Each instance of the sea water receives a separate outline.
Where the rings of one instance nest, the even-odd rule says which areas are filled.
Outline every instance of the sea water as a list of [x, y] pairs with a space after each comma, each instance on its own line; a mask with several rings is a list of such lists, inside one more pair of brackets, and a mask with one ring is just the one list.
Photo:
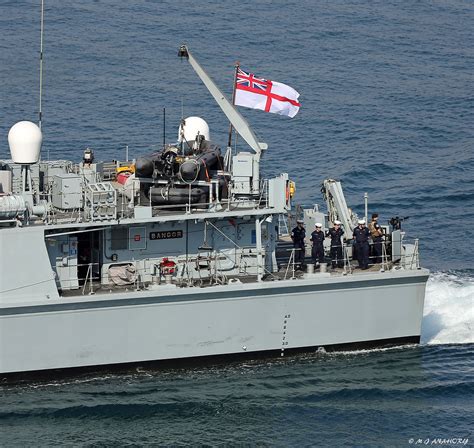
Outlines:
[[[295, 119], [240, 109], [268, 148], [261, 166], [268, 177], [285, 170], [297, 183], [297, 200], [305, 204], [322, 203], [319, 191], [323, 178], [341, 179], [349, 206], [362, 216], [364, 191], [369, 193], [369, 213], [378, 212], [385, 224], [392, 216], [409, 217], [402, 224], [408, 238], [419, 238], [422, 264], [430, 269], [420, 345], [372, 351], [310, 354], [281, 359], [162, 371], [139, 369], [118, 375], [102, 374], [0, 387], [0, 446], [102, 446], [179, 445], [234, 446], [435, 446], [473, 445], [474, 264], [473, 260], [474, 206], [473, 98], [472, 93], [474, 8], [472, 2], [451, 0], [414, 2], [296, 1], [111, 1], [78, 2], [46, 0], [44, 50], [43, 158], [80, 160], [85, 147], [93, 148], [98, 159], [124, 159], [127, 144], [131, 158], [151, 151], [164, 141], [163, 111], [166, 107], [165, 140], [175, 141], [181, 116], [200, 115], [208, 121], [213, 139], [225, 146], [228, 123], [186, 61], [177, 59], [177, 49], [184, 41], [226, 94], [231, 95], [233, 65], [238, 59], [243, 69], [260, 76], [289, 84], [300, 92], [302, 107]], [[9, 158], [6, 136], [9, 128], [20, 119], [38, 120], [39, 1], [0, 1], [0, 158]]]

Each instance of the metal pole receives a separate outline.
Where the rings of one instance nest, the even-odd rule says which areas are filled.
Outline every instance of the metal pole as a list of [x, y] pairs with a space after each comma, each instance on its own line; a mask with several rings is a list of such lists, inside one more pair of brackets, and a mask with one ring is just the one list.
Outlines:
[[165, 146], [166, 142], [166, 109], [164, 106], [163, 111], [163, 146]]
[[289, 269], [293, 262], [293, 271], [292, 279], [294, 279], [294, 260], [295, 248], [291, 249], [290, 258], [289, 256], [288, 262], [285, 273], [284, 280], [288, 279], [287, 278], [288, 273]]
[[292, 268], [292, 279], [294, 280], [296, 278], [295, 275], [295, 259], [296, 255], [295, 251], [297, 250], [299, 251], [302, 249], [300, 248], [296, 249], [293, 249], [293, 253]]
[[[234, 78], [233, 85], [232, 104], [233, 106], [235, 103], [236, 83], [238, 70], [240, 66], [240, 64], [238, 60], [235, 64]], [[232, 135], [233, 127], [232, 123], [230, 123], [229, 132], [228, 143], [228, 147], [231, 147], [232, 143]]]
[[39, 85], [39, 121], [38, 125], [41, 131], [42, 125], [42, 95], [43, 73], [43, 42], [44, 20], [44, 0], [41, 0], [41, 12], [40, 35], [40, 62]]
[[261, 222], [257, 216], [255, 221], [256, 229], [256, 238], [257, 260], [257, 281], [260, 282], [262, 281], [261, 266], [263, 262], [262, 257], [262, 250], [261, 229], [261, 224], [263, 220]]
[[126, 145], [126, 162], [130, 161], [129, 160], [129, 147], [130, 146]]
[[384, 272], [385, 272], [387, 260], [386, 243], [385, 241], [382, 241], [382, 262], [381, 271]]
[[191, 193], [192, 195], [191, 188], [191, 184], [189, 184], [189, 187], [188, 192], [189, 190], [188, 196], [188, 200], [187, 213], [191, 213]]
[[416, 268], [419, 269], [420, 269], [419, 254], [419, 238], [415, 239], [415, 246], [414, 250], [416, 255]]
[[87, 283], [89, 276], [90, 265], [89, 263], [86, 275], [84, 281], [84, 283], [82, 291], [82, 295], [84, 295], [87, 284]]
[[90, 289], [89, 291], [89, 295], [93, 295], [94, 294], [93, 287], [93, 263], [90, 263], [90, 274], [89, 285]]
[[364, 194], [365, 212], [365, 220], [366, 224], [368, 224], [368, 220], [367, 222], [368, 216], [368, 194], [366, 191]]

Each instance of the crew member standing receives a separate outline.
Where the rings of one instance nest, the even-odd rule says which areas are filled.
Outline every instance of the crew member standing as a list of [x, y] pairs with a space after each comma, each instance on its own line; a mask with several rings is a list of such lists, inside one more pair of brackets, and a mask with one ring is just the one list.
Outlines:
[[322, 229], [322, 223], [315, 223], [315, 231], [312, 232], [310, 241], [311, 240], [313, 244], [312, 249], [312, 257], [314, 264], [324, 263], [324, 249], [323, 242], [324, 244], [325, 235]]
[[344, 232], [341, 227], [341, 222], [335, 219], [334, 223], [334, 227], [328, 231], [328, 235], [331, 239], [331, 248], [330, 253], [331, 257], [332, 267], [333, 268], [337, 267], [342, 268], [344, 264], [343, 261], [342, 243], [342, 239]]
[[306, 232], [304, 226], [304, 222], [301, 220], [297, 220], [297, 226], [292, 230], [291, 237], [295, 251], [294, 260], [298, 267], [302, 267], [304, 265], [305, 253], [305, 240]]
[[359, 220], [358, 225], [353, 232], [353, 236], [358, 259], [359, 267], [364, 270], [368, 269], [369, 255], [369, 244], [368, 240], [370, 235], [369, 231], [365, 225], [365, 220]]
[[373, 243], [373, 260], [375, 264], [382, 262], [382, 253], [383, 235], [383, 231], [378, 222], [378, 213], [373, 213], [372, 216], [371, 222], [368, 227], [370, 232]]

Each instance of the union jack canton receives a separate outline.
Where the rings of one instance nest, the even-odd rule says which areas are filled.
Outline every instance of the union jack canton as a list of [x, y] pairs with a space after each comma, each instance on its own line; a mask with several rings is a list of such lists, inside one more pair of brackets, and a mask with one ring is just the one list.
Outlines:
[[264, 91], [271, 87], [272, 82], [264, 79], [263, 78], [259, 78], [252, 74], [245, 72], [239, 67], [237, 71], [237, 77], [236, 82], [237, 86], [247, 87], [251, 89], [255, 89]]

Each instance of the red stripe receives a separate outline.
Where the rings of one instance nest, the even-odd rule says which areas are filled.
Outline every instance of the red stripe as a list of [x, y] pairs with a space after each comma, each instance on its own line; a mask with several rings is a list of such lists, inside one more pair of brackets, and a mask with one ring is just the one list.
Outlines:
[[270, 81], [268, 81], [266, 90], [267, 98], [265, 109], [266, 112], [270, 112], [270, 109], [272, 101], [272, 94], [271, 90], [272, 86], [272, 82]]
[[[236, 85], [236, 89], [242, 90], [262, 95], [270, 97], [273, 99], [278, 100], [284, 102], [288, 102], [293, 105], [297, 107], [300, 107], [300, 103], [296, 101], [276, 94], [272, 92], [262, 91], [262, 90], [246, 86], [238, 85]], [[267, 103], [268, 105], [268, 101], [267, 99]]]

